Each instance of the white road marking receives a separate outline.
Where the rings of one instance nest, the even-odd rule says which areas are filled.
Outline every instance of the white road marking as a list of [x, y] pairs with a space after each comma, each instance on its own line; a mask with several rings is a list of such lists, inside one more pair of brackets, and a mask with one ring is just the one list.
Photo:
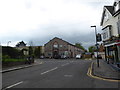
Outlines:
[[69, 64], [70, 63], [67, 63], [60, 66], [65, 66]]
[[42, 75], [52, 71], [57, 69], [59, 67], [55, 67], [55, 68], [49, 70], [42, 73], [40, 74]]
[[11, 88], [20, 84], [24, 82], [22, 81], [20, 82], [19, 82], [10, 86], [6, 87], [6, 89]]
[[64, 75], [64, 77], [72, 77], [74, 75]]

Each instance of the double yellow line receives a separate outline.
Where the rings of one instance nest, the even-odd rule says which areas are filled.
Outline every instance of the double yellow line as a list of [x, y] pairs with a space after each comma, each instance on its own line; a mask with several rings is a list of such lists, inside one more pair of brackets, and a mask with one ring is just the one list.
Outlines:
[[92, 75], [92, 70], [93, 62], [92, 62], [90, 67], [88, 69], [87, 75], [90, 77], [101, 80], [109, 81], [114, 82], [120, 82], [120, 80], [118, 80], [108, 79], [97, 76]]

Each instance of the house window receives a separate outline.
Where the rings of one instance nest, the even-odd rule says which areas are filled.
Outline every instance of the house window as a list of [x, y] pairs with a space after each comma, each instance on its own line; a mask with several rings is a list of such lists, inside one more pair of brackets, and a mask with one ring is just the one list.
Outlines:
[[54, 48], [58, 48], [58, 43], [56, 41], [53, 45]]
[[65, 48], [66, 48], [65, 44], [64, 47]]
[[118, 34], [120, 34], [120, 19], [117, 23], [118, 30]]
[[108, 13], [106, 12], [104, 16], [106, 22], [108, 19]]
[[58, 45], [54, 45], [54, 48], [58, 48]]
[[117, 3], [116, 1], [115, 6], [115, 11], [116, 13], [119, 9], [119, 2]]
[[104, 41], [110, 38], [111, 36], [111, 32], [110, 27], [112, 26], [107, 26], [107, 27], [103, 29], [102, 38], [103, 42]]
[[63, 45], [60, 45], [60, 47], [61, 49]]
[[51, 53], [48, 53], [48, 56], [51, 56]]

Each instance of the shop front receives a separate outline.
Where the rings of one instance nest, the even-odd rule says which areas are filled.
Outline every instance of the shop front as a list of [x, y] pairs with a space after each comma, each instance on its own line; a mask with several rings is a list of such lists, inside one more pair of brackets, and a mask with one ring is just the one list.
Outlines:
[[106, 60], [108, 64], [119, 64], [120, 62], [120, 42], [116, 42], [114, 43], [105, 45], [105, 54]]

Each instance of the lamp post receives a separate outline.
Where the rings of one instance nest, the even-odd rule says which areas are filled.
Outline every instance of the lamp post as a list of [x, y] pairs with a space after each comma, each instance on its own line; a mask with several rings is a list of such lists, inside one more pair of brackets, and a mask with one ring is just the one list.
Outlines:
[[98, 54], [98, 50], [97, 37], [97, 32], [95, 24], [94, 26], [91, 26], [91, 28], [95, 28], [95, 34], [96, 42], [97, 54], [97, 67], [99, 67], [99, 63]]
[[10, 42], [11, 44], [11, 41], [8, 41], [7, 44], [7, 48]]

